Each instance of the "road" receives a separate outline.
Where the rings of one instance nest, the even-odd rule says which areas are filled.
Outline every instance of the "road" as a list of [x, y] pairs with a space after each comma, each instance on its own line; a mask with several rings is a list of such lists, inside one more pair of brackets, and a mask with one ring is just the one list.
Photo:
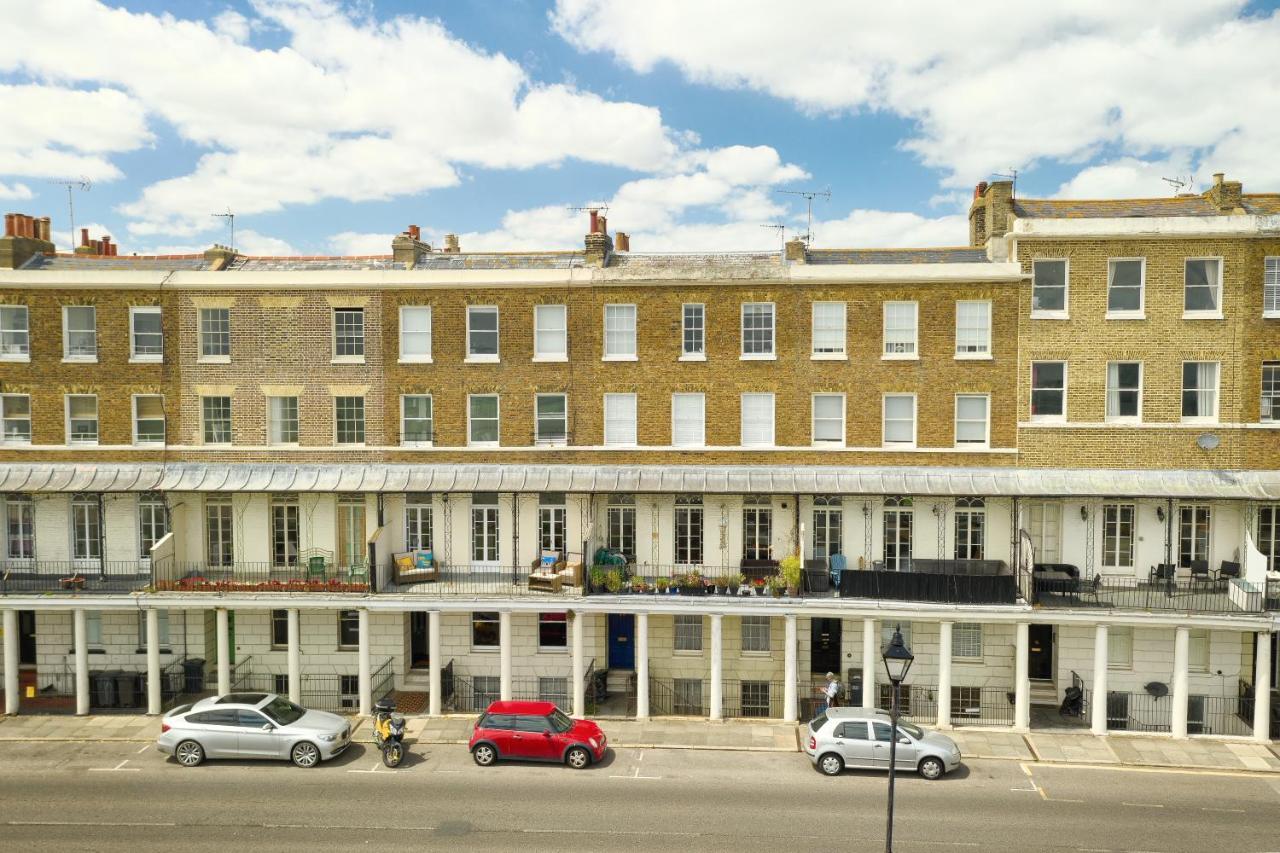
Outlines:
[[[621, 749], [585, 772], [533, 763], [476, 768], [463, 746], [416, 746], [398, 771], [381, 767], [375, 752], [358, 743], [337, 760], [308, 771], [282, 763], [212, 762], [195, 769], [181, 768], [149, 746], [135, 743], [0, 743], [0, 838], [13, 850], [251, 850], [424, 849], [553, 851], [654, 850], [883, 850], [886, 776], [853, 770], [831, 780], [816, 773], [802, 754]], [[902, 851], [1261, 851], [1280, 851], [1280, 778], [1246, 774], [1053, 766], [994, 760], [968, 760], [960, 771], [932, 784], [911, 775], [899, 780], [895, 849]]]

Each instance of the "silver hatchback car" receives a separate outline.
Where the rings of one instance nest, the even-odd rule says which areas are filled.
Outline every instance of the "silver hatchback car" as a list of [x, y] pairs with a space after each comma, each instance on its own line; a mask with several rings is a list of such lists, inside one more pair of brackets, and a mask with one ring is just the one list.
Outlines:
[[[805, 751], [815, 766], [829, 776], [839, 775], [845, 767], [889, 770], [892, 725], [889, 713], [881, 710], [836, 707], [830, 709], [809, 722]], [[925, 779], [934, 780], [957, 768], [961, 762], [960, 750], [952, 738], [900, 720], [898, 726], [899, 737], [896, 752], [896, 769], [918, 771]]]
[[208, 758], [288, 759], [299, 767], [310, 768], [341, 753], [350, 744], [350, 723], [337, 714], [305, 709], [276, 694], [256, 693], [239, 693], [203, 699], [191, 705], [178, 706], [162, 718], [161, 734], [156, 743], [158, 750], [174, 757], [182, 766], [195, 767]]

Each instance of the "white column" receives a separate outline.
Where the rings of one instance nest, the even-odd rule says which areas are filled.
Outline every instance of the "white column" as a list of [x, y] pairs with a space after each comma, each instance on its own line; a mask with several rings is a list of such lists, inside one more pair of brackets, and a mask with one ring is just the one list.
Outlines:
[[147, 674], [147, 692], [148, 714], [157, 715], [161, 713], [162, 705], [159, 629], [159, 611], [154, 608], [149, 608], [146, 612], [146, 633], [147, 645], [146, 652]]
[[945, 621], [940, 623], [940, 636], [938, 670], [937, 712], [937, 726], [942, 729], [950, 728], [951, 724], [952, 649], [953, 622]]
[[797, 696], [798, 680], [797, 617], [793, 614], [785, 614], [784, 619], [785, 624], [784, 641], [784, 718], [788, 721], [795, 721], [798, 716], [798, 703]]
[[1264, 632], [1258, 632], [1256, 642], [1256, 655], [1255, 702], [1253, 724], [1253, 736], [1256, 741], [1269, 742], [1270, 738], [1269, 728], [1270, 722], [1271, 676], [1272, 663], [1271, 658], [1271, 634]]
[[880, 652], [878, 641], [876, 620], [872, 618], [866, 618], [863, 622], [863, 670], [862, 674], [863, 684], [862, 705], [863, 709], [871, 709], [876, 707], [876, 669]]
[[87, 615], [84, 609], [76, 609], [73, 616], [74, 620], [74, 655], [75, 667], [76, 715], [88, 715], [90, 706], [88, 660], [87, 637]]
[[301, 703], [301, 660], [300, 637], [300, 614], [298, 608], [291, 608], [286, 610], [287, 616], [287, 658], [288, 694], [290, 702]]
[[499, 611], [499, 632], [500, 700], [505, 701], [510, 701], [512, 697], [512, 656], [511, 611]]
[[723, 672], [722, 668], [723, 644], [723, 616], [719, 614], [712, 614], [711, 619], [711, 626], [710, 719], [720, 721], [723, 717]]
[[1108, 625], [1100, 624], [1095, 627], [1095, 642], [1090, 707], [1091, 730], [1094, 735], [1105, 735], [1107, 731], [1108, 664], [1109, 660], [1108, 642]]
[[649, 686], [649, 663], [648, 656], [649, 626], [647, 613], [637, 613], [636, 618], [636, 642], [635, 659], [636, 681], [636, 719], [648, 719], [650, 711]]
[[585, 614], [580, 611], [571, 611], [572, 623], [572, 678], [573, 716], [577, 718], [585, 718], [586, 700], [584, 679], [585, 677], [584, 642], [584, 624]]
[[20, 705], [19, 654], [19, 624], [18, 611], [10, 608], [3, 611], [4, 651], [4, 678], [5, 712], [8, 716], [18, 714]]
[[1175, 634], [1172, 692], [1171, 725], [1172, 736], [1176, 738], [1186, 738], [1188, 734], [1188, 705], [1189, 687], [1188, 680], [1189, 658], [1189, 629], [1185, 627], [1176, 627]]
[[357, 610], [358, 616], [358, 669], [359, 713], [363, 715], [369, 715], [372, 711], [371, 658], [369, 628], [369, 612], [367, 608], [361, 608]]
[[1030, 695], [1029, 674], [1029, 623], [1019, 622], [1016, 626], [1015, 705], [1015, 729], [1024, 732], [1029, 730], [1030, 711], [1029, 702]]
[[228, 611], [224, 608], [217, 608], [215, 612], [216, 622], [216, 647], [217, 669], [217, 682], [219, 695], [226, 695], [231, 691], [230, 670], [229, 623]]
[[441, 658], [440, 611], [433, 611], [428, 612], [428, 650], [430, 665], [429, 678], [429, 706], [428, 713], [432, 716], [440, 716], [442, 712], [442, 679], [443, 663]]

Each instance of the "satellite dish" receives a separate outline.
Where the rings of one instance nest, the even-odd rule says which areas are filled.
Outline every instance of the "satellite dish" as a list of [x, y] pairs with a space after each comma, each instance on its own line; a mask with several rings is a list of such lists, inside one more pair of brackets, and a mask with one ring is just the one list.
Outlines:
[[1204, 433], [1197, 437], [1196, 442], [1199, 447], [1203, 450], [1210, 451], [1215, 449], [1220, 445], [1220, 440], [1217, 435], [1209, 433]]

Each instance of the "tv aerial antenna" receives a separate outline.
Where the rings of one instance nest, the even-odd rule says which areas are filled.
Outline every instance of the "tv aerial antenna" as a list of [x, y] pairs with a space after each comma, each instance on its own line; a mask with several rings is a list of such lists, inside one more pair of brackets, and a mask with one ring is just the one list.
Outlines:
[[52, 180], [54, 184], [65, 186], [68, 194], [71, 248], [74, 249], [75, 245], [74, 190], [78, 189], [85, 192], [91, 190], [91, 180], [84, 175], [77, 179], [62, 179]]
[[1008, 173], [993, 173], [993, 177], [998, 177], [1010, 179], [1012, 182], [1011, 193], [1011, 197], [1016, 198], [1016, 184], [1019, 171], [1015, 168], [1010, 168]]
[[777, 230], [783, 252], [785, 252], [785, 233], [786, 225], [782, 223], [769, 223], [765, 224], [762, 224], [758, 227]]
[[828, 188], [820, 191], [812, 190], [794, 190], [780, 189], [775, 192], [794, 195], [806, 198], [807, 208], [807, 230], [803, 236], [806, 246], [810, 244], [813, 238], [812, 225], [812, 206], [815, 198], [821, 198], [829, 202], [832, 192]]
[[214, 217], [226, 219], [229, 226], [230, 235], [229, 248], [235, 253], [235, 215], [228, 207], [225, 213], [214, 213], [210, 215]]
[[1194, 185], [1194, 175], [1188, 174], [1184, 180], [1182, 176], [1173, 177], [1175, 178], [1162, 177], [1161, 180], [1169, 184], [1173, 189], [1175, 196], [1181, 195], [1184, 188], [1189, 187]]

